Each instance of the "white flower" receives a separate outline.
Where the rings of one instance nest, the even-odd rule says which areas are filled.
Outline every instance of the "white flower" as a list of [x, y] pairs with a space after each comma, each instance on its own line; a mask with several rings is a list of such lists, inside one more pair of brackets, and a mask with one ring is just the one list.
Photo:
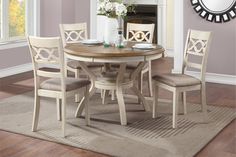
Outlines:
[[108, 16], [109, 17], [116, 18], [117, 16], [121, 16], [123, 17], [127, 15], [127, 8], [121, 1], [103, 0], [97, 0], [98, 3], [97, 8], [97, 13], [100, 15]]
[[125, 16], [127, 13], [127, 9], [125, 5], [123, 4], [119, 4], [117, 5], [116, 6], [116, 15], [119, 16]]
[[99, 1], [97, 8], [97, 13], [100, 14], [104, 14], [105, 12], [105, 2], [101, 2]]
[[112, 11], [113, 9], [113, 4], [111, 2], [107, 2], [109, 3], [106, 3], [105, 8], [106, 11]]

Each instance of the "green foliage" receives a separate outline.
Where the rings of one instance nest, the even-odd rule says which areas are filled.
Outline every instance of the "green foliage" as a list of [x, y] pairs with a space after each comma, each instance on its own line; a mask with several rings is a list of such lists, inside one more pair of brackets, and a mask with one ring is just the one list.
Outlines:
[[24, 36], [25, 34], [25, 0], [20, 0], [22, 1], [16, 0], [9, 0], [9, 33], [10, 37], [20, 36]]

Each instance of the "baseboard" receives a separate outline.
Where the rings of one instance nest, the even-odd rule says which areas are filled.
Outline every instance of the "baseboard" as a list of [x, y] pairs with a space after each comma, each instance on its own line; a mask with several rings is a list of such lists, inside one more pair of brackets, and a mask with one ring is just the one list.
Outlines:
[[174, 49], [169, 49], [167, 48], [165, 52], [166, 52], [168, 58], [169, 57], [174, 57]]
[[[222, 74], [210, 73], [206, 73], [206, 82], [217, 83], [221, 84], [236, 85], [236, 75], [228, 75]], [[189, 75], [199, 78], [200, 76], [200, 72], [190, 71], [185, 72]]]
[[16, 66], [10, 67], [11, 68], [0, 69], [0, 78], [1, 78], [17, 74], [23, 73], [29, 71], [31, 71], [33, 68], [32, 63], [28, 63], [24, 64]]

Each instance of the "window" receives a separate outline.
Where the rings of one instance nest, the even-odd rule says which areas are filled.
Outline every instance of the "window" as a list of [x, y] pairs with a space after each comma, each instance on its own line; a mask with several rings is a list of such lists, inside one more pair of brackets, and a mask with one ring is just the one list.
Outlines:
[[38, 21], [37, 15], [38, 7], [36, 3], [37, 2], [38, 4], [38, 0], [0, 0], [0, 6], [1, 4], [0, 11], [0, 44], [24, 41], [27, 34], [32, 35], [37, 35], [38, 33], [37, 29]]

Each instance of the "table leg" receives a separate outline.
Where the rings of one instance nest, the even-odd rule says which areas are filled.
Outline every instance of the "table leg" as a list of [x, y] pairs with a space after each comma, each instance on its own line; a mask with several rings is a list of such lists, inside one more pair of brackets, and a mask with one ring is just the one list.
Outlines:
[[87, 99], [85, 99], [85, 97], [82, 98], [76, 110], [75, 117], [77, 117], [81, 116], [82, 113], [84, 109], [85, 105], [86, 104], [87, 104], [89, 100], [94, 94], [96, 90], [95, 91], [95, 86], [96, 76], [92, 71], [88, 69], [87, 65], [83, 62], [79, 61], [79, 64], [81, 67], [89, 77], [91, 81], [91, 86], [89, 90], [89, 95]]
[[89, 93], [89, 97], [88, 95], [86, 100], [85, 97], [82, 98], [76, 110], [75, 117], [77, 118], [82, 115], [83, 109], [84, 111], [85, 104], [87, 104], [88, 103], [90, 98], [94, 95], [95, 91], [96, 91], [94, 87], [92, 88], [90, 88]]
[[116, 83], [116, 93], [119, 107], [120, 117], [121, 125], [127, 125], [127, 119], [125, 106], [123, 94], [122, 89], [122, 84], [124, 75], [126, 68], [126, 63], [122, 63], [121, 65], [120, 63], [120, 67], [119, 69], [117, 78]]
[[145, 111], [150, 111], [150, 106], [149, 106], [141, 92], [134, 86], [131, 88], [134, 93], [138, 96], [139, 100], [141, 100], [142, 103], [144, 107]]
[[[150, 107], [147, 103], [145, 99], [140, 90], [140, 88], [138, 89], [134, 86], [133, 85], [132, 90], [138, 97], [139, 103], [141, 100], [142, 105], [143, 103], [144, 108], [146, 111], [150, 111]], [[131, 75], [131, 80], [134, 80], [138, 77], [140, 77], [141, 71], [145, 65], [147, 63], [145, 62], [140, 62], [137, 67]], [[137, 80], [139, 80], [138, 83], [138, 87], [140, 87], [140, 83], [141, 83], [139, 79]]]

